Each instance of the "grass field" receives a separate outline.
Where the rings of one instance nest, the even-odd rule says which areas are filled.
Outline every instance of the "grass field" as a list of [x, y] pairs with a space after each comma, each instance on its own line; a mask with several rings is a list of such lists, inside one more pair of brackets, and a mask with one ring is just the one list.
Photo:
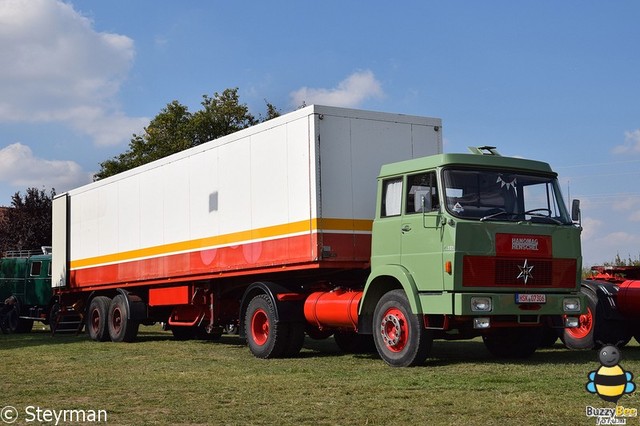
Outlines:
[[[0, 387], [0, 408], [9, 405], [17, 408], [20, 417], [15, 424], [25, 424], [27, 407], [55, 410], [107, 410], [109, 425], [132, 424], [294, 425], [448, 425], [595, 425], [596, 419], [585, 416], [585, 407], [616, 407], [585, 391], [587, 374], [600, 367], [596, 351], [567, 351], [558, 343], [553, 348], [541, 350], [525, 361], [499, 361], [491, 357], [480, 340], [457, 342], [436, 341], [431, 356], [423, 366], [415, 368], [392, 368], [373, 355], [346, 355], [339, 353], [332, 339], [321, 341], [307, 340], [300, 357], [294, 359], [264, 360], [254, 358], [241, 340], [234, 336], [223, 336], [219, 342], [177, 341], [158, 327], [141, 327], [138, 342], [128, 344], [90, 342], [85, 335], [51, 335], [37, 324], [32, 333], [24, 335], [0, 335], [0, 356], [2, 360]], [[621, 364], [625, 370], [640, 375], [640, 348], [635, 341], [622, 350]], [[640, 392], [622, 396], [618, 404], [631, 408], [640, 408]], [[640, 418], [629, 418], [626, 424], [639, 424]]]

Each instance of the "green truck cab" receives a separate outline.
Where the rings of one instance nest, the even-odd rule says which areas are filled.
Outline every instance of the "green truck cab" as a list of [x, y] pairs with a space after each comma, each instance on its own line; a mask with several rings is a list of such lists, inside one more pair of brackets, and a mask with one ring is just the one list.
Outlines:
[[40, 321], [44, 323], [48, 323], [50, 304], [52, 298], [51, 277], [51, 256], [50, 247], [43, 247], [41, 251], [30, 250], [26, 251], [12, 251], [4, 253], [0, 260], [0, 327], [3, 332], [27, 332], [31, 331], [34, 321]]
[[481, 336], [490, 352], [500, 357], [526, 357], [534, 352], [546, 334], [554, 340], [564, 327], [575, 327], [585, 302], [579, 292], [581, 265], [580, 228], [571, 218], [562, 198], [556, 175], [547, 163], [500, 156], [493, 147], [471, 148], [472, 154], [443, 154], [400, 162], [383, 166], [378, 180], [377, 211], [373, 226], [371, 269], [360, 308], [361, 333], [372, 332], [382, 357], [392, 365], [415, 365], [424, 361], [434, 338], [459, 339]]

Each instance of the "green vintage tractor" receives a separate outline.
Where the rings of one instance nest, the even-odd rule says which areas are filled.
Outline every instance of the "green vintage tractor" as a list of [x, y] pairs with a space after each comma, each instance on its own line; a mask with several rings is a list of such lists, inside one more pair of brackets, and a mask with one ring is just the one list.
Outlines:
[[0, 328], [3, 333], [23, 333], [31, 331], [34, 321], [39, 321], [48, 324], [52, 309], [51, 266], [51, 248], [43, 246], [41, 250], [30, 250], [10, 251], [0, 254]]

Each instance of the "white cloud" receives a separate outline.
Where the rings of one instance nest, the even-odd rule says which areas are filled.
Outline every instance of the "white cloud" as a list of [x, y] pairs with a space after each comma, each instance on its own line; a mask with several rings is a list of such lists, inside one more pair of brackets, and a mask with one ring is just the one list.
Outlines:
[[628, 219], [633, 222], [640, 222], [640, 211], [635, 211], [630, 215], [629, 215]]
[[[0, 64], [0, 121], [25, 122], [62, 122], [74, 129], [92, 137], [95, 143], [101, 145], [115, 145], [129, 139], [132, 133], [139, 132], [149, 120], [145, 118], [132, 118], [124, 116], [117, 103], [116, 96], [132, 65], [135, 53], [133, 40], [123, 35], [96, 31], [91, 21], [74, 10], [71, 5], [57, 0], [3, 0], [0, 4]], [[123, 129], [118, 132], [109, 131], [106, 136], [104, 130], [117, 128]]]
[[375, 77], [372, 71], [366, 70], [367, 71], [356, 72], [352, 74], [338, 84], [337, 87], [330, 89], [303, 87], [295, 91], [290, 94], [291, 101], [294, 106], [317, 104], [323, 104], [332, 106], [351, 107], [357, 107], [365, 100], [371, 98], [382, 98], [384, 94], [380, 83]]
[[601, 228], [603, 223], [599, 220], [587, 217], [582, 219], [582, 229], [583, 227], [582, 236], [582, 240], [585, 241], [591, 240], [598, 232]]
[[640, 152], [640, 128], [632, 131], [625, 131], [625, 140], [623, 144], [618, 146], [614, 147], [613, 151], [615, 154], [636, 153]]
[[62, 192], [92, 181], [92, 175], [83, 171], [80, 165], [72, 161], [62, 161], [42, 159], [34, 156], [31, 148], [20, 143], [14, 143], [0, 150], [0, 181], [5, 181], [17, 187], [33, 187], [40, 188], [44, 184], [49, 188], [55, 188], [57, 192]]

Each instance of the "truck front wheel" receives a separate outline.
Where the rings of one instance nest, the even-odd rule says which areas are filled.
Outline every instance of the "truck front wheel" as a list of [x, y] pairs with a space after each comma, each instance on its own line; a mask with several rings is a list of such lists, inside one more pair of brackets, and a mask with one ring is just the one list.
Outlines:
[[109, 325], [108, 318], [111, 299], [105, 296], [97, 296], [91, 300], [86, 320], [86, 326], [87, 332], [90, 338], [95, 341], [106, 341], [110, 339], [109, 330]]
[[108, 322], [109, 336], [113, 342], [131, 342], [135, 340], [138, 331], [139, 323], [129, 318], [129, 305], [122, 294], [119, 294], [111, 300], [109, 309]]
[[373, 325], [373, 332], [375, 344], [378, 352], [382, 359], [388, 364], [395, 367], [406, 367], [419, 365], [424, 363], [431, 349], [433, 337], [429, 331], [424, 328], [420, 316], [412, 313], [410, 305], [406, 295], [403, 290], [393, 290], [383, 295], [379, 301], [374, 312]]

